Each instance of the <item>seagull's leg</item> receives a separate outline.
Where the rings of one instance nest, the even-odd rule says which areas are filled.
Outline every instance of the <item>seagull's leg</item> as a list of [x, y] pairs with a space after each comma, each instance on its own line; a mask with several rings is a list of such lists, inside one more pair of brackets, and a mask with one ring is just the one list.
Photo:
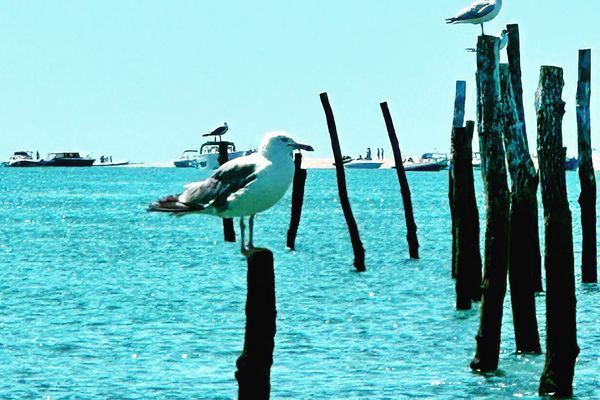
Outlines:
[[241, 252], [244, 256], [246, 254], [245, 241], [245, 226], [243, 217], [240, 217], [240, 222], [241, 242]]
[[249, 236], [248, 249], [252, 249], [254, 248], [253, 243], [253, 234], [254, 220], [255, 214], [252, 214], [249, 219]]
[[484, 34], [484, 32], [483, 23], [479, 24], [481, 25], [482, 33], [483, 36]]

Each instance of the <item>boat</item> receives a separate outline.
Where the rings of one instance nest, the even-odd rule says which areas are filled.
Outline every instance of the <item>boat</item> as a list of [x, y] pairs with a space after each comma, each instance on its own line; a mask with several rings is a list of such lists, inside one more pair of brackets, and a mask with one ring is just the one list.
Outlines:
[[47, 160], [42, 161], [41, 166], [54, 167], [87, 167], [92, 166], [95, 161], [95, 159], [89, 156], [82, 157], [79, 152], [57, 152], [55, 153], [49, 153]]
[[196, 168], [205, 171], [210, 172], [217, 169], [220, 165], [219, 160], [219, 152], [220, 146], [226, 146], [227, 149], [228, 161], [236, 158], [256, 152], [256, 150], [237, 151], [233, 142], [223, 141], [222, 137], [229, 129], [226, 121], [223, 126], [217, 128], [211, 132], [201, 136], [211, 138], [202, 144], [199, 150], [185, 150], [182, 154], [179, 159], [173, 161], [175, 167], [182, 168]]
[[473, 152], [472, 163], [472, 167], [475, 169], [480, 169], [482, 161], [480, 152]]
[[173, 161], [175, 167], [182, 168], [198, 168], [198, 154], [199, 154], [198, 150], [185, 150], [179, 158]]
[[34, 158], [32, 151], [16, 151], [9, 159], [4, 165], [8, 167], [35, 167], [40, 166], [43, 161], [39, 159], [39, 153], [36, 153], [36, 158]]
[[449, 164], [449, 159], [447, 153], [424, 153], [420, 158], [415, 161], [411, 158], [409, 158], [403, 162], [403, 166], [405, 171], [412, 171], [433, 172], [442, 170], [448, 168]]
[[568, 171], [573, 171], [577, 170], [578, 166], [578, 158], [576, 157], [566, 157], [565, 164], [565, 170]]
[[92, 166], [97, 167], [118, 166], [124, 166], [129, 164], [131, 162], [127, 161], [113, 161], [112, 156], [102, 156], [94, 162]]
[[376, 169], [380, 168], [384, 161], [362, 160], [357, 159], [348, 162], [344, 162], [344, 164], [343, 164], [346, 168], [357, 169]]
[[236, 158], [254, 153], [257, 150], [237, 151], [233, 142], [222, 141], [219, 137], [219, 140], [210, 140], [201, 145], [196, 161], [197, 161], [197, 168], [201, 170], [211, 171], [216, 169], [220, 166], [219, 159], [219, 146], [226, 145], [228, 154], [228, 161], [232, 160]]

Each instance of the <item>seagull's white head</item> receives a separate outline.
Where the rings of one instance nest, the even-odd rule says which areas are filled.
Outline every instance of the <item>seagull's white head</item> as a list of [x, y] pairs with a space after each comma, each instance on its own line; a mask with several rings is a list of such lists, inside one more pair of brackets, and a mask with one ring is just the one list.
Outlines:
[[260, 154], [269, 159], [273, 156], [279, 154], [286, 154], [291, 157], [293, 150], [300, 150], [313, 151], [312, 146], [298, 143], [285, 132], [270, 132], [265, 135], [261, 141], [258, 150]]
[[227, 122], [224, 122], [224, 127], [226, 127], [227, 129], [228, 125]]

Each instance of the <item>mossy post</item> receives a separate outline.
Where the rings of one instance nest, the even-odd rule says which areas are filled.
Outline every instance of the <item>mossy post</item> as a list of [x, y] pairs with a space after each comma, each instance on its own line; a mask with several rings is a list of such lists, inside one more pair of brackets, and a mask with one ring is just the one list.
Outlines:
[[[456, 253], [454, 249], [456, 249], [456, 230], [455, 215], [454, 192], [454, 158], [451, 156], [449, 171], [449, 203], [451, 215], [452, 227], [452, 265], [451, 272], [453, 278], [456, 278]], [[452, 128], [459, 127], [463, 127], [464, 123], [466, 92], [466, 81], [456, 81], [456, 85], [453, 120]], [[451, 147], [451, 152], [455, 152], [454, 151]], [[451, 146], [453, 145], [451, 141]]]
[[321, 93], [320, 97], [325, 113], [333, 151], [339, 195], [342, 208], [348, 227], [354, 254], [354, 264], [355, 268], [358, 272], [362, 272], [366, 271], [365, 262], [365, 253], [363, 245], [359, 235], [358, 228], [351, 209], [346, 186], [345, 172], [342, 159], [342, 154], [339, 141], [333, 112], [328, 99], [327, 93]]
[[478, 38], [477, 50], [478, 108], [480, 114], [478, 118], [480, 124], [478, 128], [482, 158], [482, 173], [486, 202], [486, 222], [484, 264], [484, 274], [482, 286], [482, 298], [480, 310], [480, 322], [477, 340], [476, 353], [470, 365], [472, 369], [482, 371], [492, 371], [498, 368], [504, 296], [506, 292], [508, 260], [508, 239], [509, 221], [508, 217], [509, 203], [506, 166], [502, 135], [503, 131], [502, 106], [500, 94], [499, 59], [499, 38], [492, 36], [483, 35]]
[[536, 94], [537, 127], [538, 131], [537, 143], [545, 226], [546, 309], [546, 358], [544, 370], [541, 376], [539, 390], [540, 395], [554, 394], [559, 397], [571, 397], [575, 364], [579, 351], [576, 334], [576, 304], [574, 270], [572, 219], [568, 204], [566, 187], [565, 166], [566, 150], [563, 146], [562, 135], [562, 120], [565, 110], [565, 104], [561, 98], [564, 83], [562, 69], [557, 67], [542, 66], [539, 84]]
[[595, 174], [592, 161], [591, 138], [590, 113], [591, 79], [591, 50], [579, 50], [579, 75], [576, 102], [576, 107], [578, 134], [578, 146], [579, 162], [578, 171], [581, 188], [581, 192], [578, 200], [581, 210], [582, 240], [582, 282], [587, 283], [597, 283], [597, 275], [596, 204], [596, 187]]
[[247, 276], [246, 326], [245, 331], [244, 348], [236, 363], [237, 369], [235, 376], [238, 382], [239, 389], [238, 400], [259, 400], [270, 399], [270, 371], [273, 361], [274, 339], [276, 331], [276, 312], [274, 266], [273, 253], [267, 249], [256, 248], [250, 250], [247, 259], [248, 267]]
[[410, 259], [419, 259], [419, 246], [417, 234], [417, 226], [414, 220], [410, 188], [406, 176], [402, 162], [402, 158], [399, 144], [387, 102], [380, 103], [394, 156], [395, 163], [402, 196], [406, 223], [407, 227], [407, 237]]
[[[236, 240], [234, 226], [232, 218], [223, 218], [224, 238], [225, 242], [235, 242]], [[228, 147], [231, 142], [225, 141], [220, 141], [219, 144], [219, 154], [218, 159], [219, 165], [222, 165], [228, 161]]]
[[[511, 82], [518, 119], [518, 126], [522, 133], [524, 140], [523, 145], [529, 154], [525, 119], [524, 112], [522, 78], [520, 56], [520, 40], [518, 23], [507, 25], [508, 34], [507, 57], [508, 55]], [[539, 232], [537, 198], [536, 199], [536, 205], [530, 209], [530, 213], [526, 218], [531, 221], [530, 229], [531, 227], [530, 235], [527, 239], [527, 247], [523, 247], [528, 254], [525, 258], [530, 259], [531, 265], [529, 266], [532, 276], [532, 284], [535, 292], [542, 292], [543, 288], [542, 283], [540, 242], [539, 240], [540, 236]], [[536, 190], [539, 183], [539, 178], [536, 178]]]
[[536, 309], [532, 270], [535, 263], [533, 249], [531, 245], [532, 239], [539, 243], [539, 239], [533, 236], [539, 233], [538, 227], [537, 212], [538, 205], [537, 199], [538, 175], [530, 155], [527, 142], [527, 138], [520, 122], [511, 81], [511, 74], [508, 64], [500, 64], [501, 89], [503, 108], [504, 130], [504, 146], [507, 154], [508, 166], [512, 183], [510, 199], [511, 205], [510, 210], [509, 277], [516, 346], [517, 352], [536, 353], [541, 353], [538, 327], [536, 313]]
[[452, 193], [452, 200], [455, 205], [455, 234], [456, 240], [453, 246], [453, 257], [456, 261], [456, 307], [460, 310], [471, 309], [471, 301], [479, 301], [481, 297], [482, 263], [479, 242], [480, 225], [475, 193], [472, 160], [472, 143], [474, 131], [474, 121], [467, 121], [466, 127], [453, 127], [451, 142], [452, 151], [454, 182]]
[[307, 176], [307, 171], [301, 168], [302, 162], [302, 154], [299, 152], [295, 154], [294, 162], [295, 164], [295, 173], [293, 182], [291, 215], [290, 224], [287, 234], [287, 247], [291, 250], [295, 250], [295, 242], [301, 216], [304, 194], [305, 184]]

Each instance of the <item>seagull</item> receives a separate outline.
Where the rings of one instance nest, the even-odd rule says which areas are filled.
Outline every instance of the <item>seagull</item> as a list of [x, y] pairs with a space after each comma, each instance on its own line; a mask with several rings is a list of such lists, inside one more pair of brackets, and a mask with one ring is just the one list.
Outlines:
[[228, 126], [227, 122], [224, 122], [224, 125], [215, 129], [210, 133], [202, 135], [204, 136], [220, 136], [224, 134], [228, 131]]
[[477, 0], [466, 8], [459, 12], [456, 16], [446, 19], [446, 23], [464, 23], [481, 24], [482, 34], [484, 34], [483, 23], [491, 20], [497, 16], [500, 11], [502, 4], [502, 0]]
[[[508, 35], [508, 31], [509, 30], [505, 29], [501, 32], [499, 39], [500, 37], [499, 47], [499, 51], [503, 50], [507, 45], [509, 40]], [[468, 52], [477, 52], [477, 48], [466, 48], [465, 50]]]
[[[270, 208], [280, 200], [288, 189], [293, 179], [295, 168], [292, 156], [294, 150], [314, 151], [310, 145], [297, 143], [286, 132], [269, 132], [262, 139], [256, 153], [237, 158], [223, 164], [207, 179], [185, 185], [185, 189], [181, 194], [167, 196], [149, 205], [148, 211], [166, 212], [179, 216], [196, 213], [212, 215], [223, 218], [240, 217], [241, 241], [241, 252], [246, 255], [249, 249], [253, 249], [253, 228], [255, 215]], [[245, 247], [245, 228], [244, 219], [249, 215], [249, 246]]]

